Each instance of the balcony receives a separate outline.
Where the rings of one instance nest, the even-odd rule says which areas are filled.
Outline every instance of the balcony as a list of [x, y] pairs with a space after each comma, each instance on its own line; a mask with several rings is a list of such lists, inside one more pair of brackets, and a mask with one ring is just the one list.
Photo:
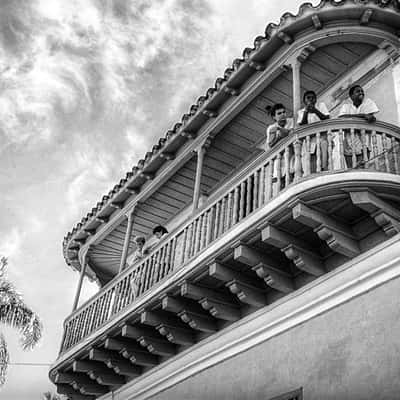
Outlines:
[[66, 319], [59, 358], [50, 373], [60, 392], [73, 396], [77, 394], [100, 396], [120, 386], [156, 365], [262, 307], [266, 306], [382, 242], [400, 230], [400, 128], [381, 122], [369, 124], [353, 119], [335, 119], [321, 122], [297, 129], [295, 133], [255, 159], [249, 166], [212, 196], [202, 209], [144, 259], [124, 271]]

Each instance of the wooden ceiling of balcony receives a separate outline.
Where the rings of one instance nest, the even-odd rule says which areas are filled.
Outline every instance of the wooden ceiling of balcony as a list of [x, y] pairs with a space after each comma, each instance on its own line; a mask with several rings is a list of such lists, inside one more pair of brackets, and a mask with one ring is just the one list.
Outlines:
[[[202, 193], [209, 195], [222, 185], [224, 181], [239, 171], [248, 162], [262, 151], [256, 145], [262, 143], [267, 125], [272, 122], [265, 112], [265, 106], [280, 102], [285, 105], [290, 116], [292, 112], [292, 71], [288, 69], [283, 72], [258, 96], [240, 113], [231, 120], [218, 134], [213, 140], [204, 160], [201, 188]], [[159, 224], [164, 225], [191, 204], [196, 172], [196, 156], [194, 156], [135, 210], [134, 234], [149, 237], [154, 226]], [[323, 92], [344, 74], [362, 62], [376, 47], [363, 43], [344, 42], [331, 44], [317, 50], [306, 59], [301, 68], [301, 91], [313, 90], [318, 94]], [[108, 282], [118, 272], [127, 223], [125, 221], [113, 231], [100, 243], [93, 247], [89, 253], [91, 267], [95, 270], [101, 282]], [[130, 250], [134, 250], [134, 243], [132, 238]]]

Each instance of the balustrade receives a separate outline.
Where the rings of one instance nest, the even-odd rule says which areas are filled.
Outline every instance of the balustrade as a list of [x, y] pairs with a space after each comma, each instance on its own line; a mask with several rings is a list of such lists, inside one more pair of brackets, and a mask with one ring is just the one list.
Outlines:
[[177, 233], [162, 243], [143, 260], [124, 271], [106, 286], [90, 300], [69, 316], [64, 325], [64, 335], [61, 351], [63, 353], [99, 328], [123, 310], [134, 303], [136, 299], [152, 288], [176, 270], [182, 267], [219, 238], [228, 230], [237, 225], [250, 214], [259, 209], [289, 186], [303, 178], [322, 173], [331, 173], [357, 168], [399, 174], [400, 160], [400, 129], [389, 124], [379, 123], [372, 125], [352, 120], [329, 120], [301, 128], [256, 160], [247, 172], [242, 171], [234, 183], [230, 184], [229, 189], [201, 211]]

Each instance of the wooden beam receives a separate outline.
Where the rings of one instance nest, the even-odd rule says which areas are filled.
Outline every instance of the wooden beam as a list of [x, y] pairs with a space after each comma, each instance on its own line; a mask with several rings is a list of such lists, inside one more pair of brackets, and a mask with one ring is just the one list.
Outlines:
[[183, 328], [184, 326], [181, 321], [174, 316], [165, 312], [155, 311], [145, 311], [141, 313], [141, 323], [147, 325], [152, 326], [157, 328], [158, 326], [163, 325], [174, 327]]
[[360, 253], [358, 242], [354, 239], [354, 235], [350, 228], [331, 217], [309, 207], [304, 204], [298, 202], [292, 209], [293, 218], [297, 221], [307, 226], [311, 227], [318, 236], [327, 243], [328, 246], [333, 250], [348, 257], [354, 257]]
[[224, 294], [211, 289], [195, 285], [186, 281], [185, 280], [181, 286], [181, 296], [196, 300], [200, 300], [205, 298], [225, 304], [232, 305], [232, 301], [231, 297]]
[[245, 284], [238, 282], [227, 282], [227, 286], [232, 293], [242, 302], [249, 305], [257, 307], [263, 307], [266, 303], [266, 298], [264, 293], [260, 290], [251, 286], [251, 287]]
[[57, 393], [62, 395], [66, 395], [69, 399], [74, 400], [95, 400], [97, 396], [89, 395], [84, 395], [77, 391], [71, 386], [66, 384], [61, 384], [57, 385]]
[[191, 345], [195, 343], [195, 338], [193, 334], [192, 330], [179, 328], [163, 325], [158, 327], [159, 333], [164, 336], [172, 343], [183, 345]]
[[225, 286], [241, 301], [246, 304], [259, 307], [265, 305], [266, 302], [265, 297], [256, 279], [254, 279], [238, 271], [233, 270], [218, 263], [214, 263], [209, 266], [209, 275], [225, 283]]
[[166, 357], [172, 356], [176, 354], [176, 350], [174, 345], [164, 340], [161, 340], [148, 337], [143, 337], [139, 339], [139, 342], [142, 346], [147, 348], [150, 353], [162, 356], [168, 356]]
[[106, 387], [98, 384], [93, 383], [91, 384], [84, 384], [80, 385], [73, 383], [72, 387], [77, 390], [81, 393], [87, 395], [91, 395], [98, 396], [103, 395], [109, 392], [109, 388]]
[[112, 369], [115, 373], [128, 377], [136, 377], [140, 375], [142, 371], [141, 368], [138, 367], [132, 364], [130, 361], [124, 360], [118, 361], [120, 360], [108, 360], [106, 364], [108, 368]]
[[69, 372], [59, 372], [55, 375], [54, 379], [54, 383], [57, 384], [71, 384], [75, 382], [78, 383], [90, 383], [90, 379], [86, 374]]
[[105, 348], [111, 350], [117, 351], [125, 358], [130, 360], [134, 364], [145, 366], [154, 366], [159, 364], [159, 360], [157, 356], [151, 354], [145, 349], [141, 346], [135, 342], [120, 340], [110, 338], [105, 341]]
[[368, 191], [361, 191], [357, 192], [350, 192], [350, 197], [354, 205], [369, 213], [371, 217], [375, 219], [376, 223], [382, 228], [386, 235], [392, 236], [400, 232], [400, 210], [383, 200], [373, 193]]
[[286, 274], [261, 263], [253, 267], [253, 269], [257, 274], [260, 278], [264, 279], [265, 283], [270, 287], [281, 292], [286, 293], [291, 293], [294, 289], [294, 285], [292, 279]]
[[78, 372], [89, 373], [93, 371], [98, 371], [107, 372], [107, 368], [103, 363], [95, 361], [85, 361], [77, 360], [73, 362], [72, 367], [72, 368], [74, 372]]
[[235, 260], [252, 267], [257, 265], [261, 263], [275, 269], [280, 270], [280, 265], [276, 261], [265, 255], [259, 251], [248, 246], [243, 244], [242, 244], [234, 248], [234, 258]]
[[184, 323], [188, 324], [191, 328], [195, 330], [209, 333], [217, 331], [216, 325], [213, 319], [207, 315], [202, 310], [201, 306], [197, 303], [191, 304], [187, 301], [183, 299], [174, 298], [170, 296], [165, 296], [162, 300], [162, 308], [167, 311], [172, 312], [178, 315]]
[[96, 380], [98, 384], [109, 386], [118, 386], [122, 385], [126, 383], [126, 380], [121, 376], [117, 375], [111, 371], [107, 373], [103, 373], [95, 371], [89, 373], [90, 378]]
[[205, 310], [209, 311], [212, 316], [216, 318], [228, 321], [236, 321], [241, 318], [241, 313], [239, 308], [224, 304], [219, 303], [215, 301], [205, 298], [199, 301], [201, 305]]
[[326, 272], [324, 267], [320, 258], [312, 253], [306, 251], [293, 245], [288, 245], [283, 251], [287, 258], [293, 261], [297, 268], [309, 274], [317, 277], [322, 275]]
[[218, 328], [215, 320], [208, 316], [203, 315], [198, 313], [194, 313], [185, 310], [180, 312], [180, 316], [183, 322], [187, 323], [190, 327], [196, 330], [208, 333], [212, 333], [217, 332]]
[[263, 241], [281, 250], [287, 258], [293, 261], [296, 267], [312, 275], [317, 276], [322, 275], [325, 271], [321, 258], [313, 252], [310, 246], [300, 239], [271, 226], [268, 226], [262, 230], [261, 235]]
[[124, 337], [129, 338], [137, 340], [144, 336], [151, 337], [158, 337], [158, 334], [152, 329], [151, 329], [144, 327], [139, 327], [126, 324], [122, 327], [121, 334]]

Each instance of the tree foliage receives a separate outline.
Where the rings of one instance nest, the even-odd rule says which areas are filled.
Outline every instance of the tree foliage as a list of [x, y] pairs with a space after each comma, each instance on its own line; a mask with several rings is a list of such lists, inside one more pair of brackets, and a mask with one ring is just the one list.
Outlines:
[[[3, 325], [12, 327], [20, 332], [20, 344], [24, 350], [31, 350], [39, 341], [42, 335], [42, 324], [37, 315], [25, 304], [21, 295], [16, 290], [11, 282], [7, 278], [7, 258], [1, 256], [0, 261], [0, 327]], [[10, 359], [6, 341], [4, 336], [0, 331], [0, 387], [5, 383], [6, 375]]]

